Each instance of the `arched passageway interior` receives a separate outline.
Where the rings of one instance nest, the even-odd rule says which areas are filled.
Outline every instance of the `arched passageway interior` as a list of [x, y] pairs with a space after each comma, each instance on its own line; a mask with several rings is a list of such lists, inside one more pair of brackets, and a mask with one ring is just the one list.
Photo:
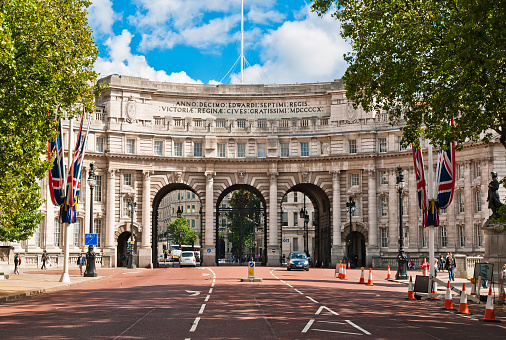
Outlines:
[[361, 232], [357, 231], [353, 231], [349, 233], [345, 239], [346, 241], [346, 258], [350, 263], [352, 268], [365, 266], [366, 262], [366, 254], [365, 237]]
[[125, 267], [127, 266], [127, 262], [129, 250], [128, 246], [128, 241], [130, 237], [131, 233], [126, 231], [126, 232], [121, 233], [118, 237], [117, 242], [117, 267]]

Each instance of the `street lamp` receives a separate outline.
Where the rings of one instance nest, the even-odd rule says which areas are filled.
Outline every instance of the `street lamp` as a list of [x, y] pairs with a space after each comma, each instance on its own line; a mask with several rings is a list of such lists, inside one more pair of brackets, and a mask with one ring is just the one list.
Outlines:
[[[350, 226], [350, 238], [348, 241], [348, 256], [350, 261], [351, 261], [352, 251], [352, 241], [351, 243], [353, 229], [352, 228], [352, 216], [356, 209], [356, 204], [352, 196], [349, 196], [349, 200], [346, 203], [346, 210], [349, 214]], [[355, 261], [352, 262], [355, 264]]]
[[308, 228], [309, 216], [306, 209], [306, 197], [304, 194], [304, 206], [300, 211], [300, 216], [304, 221], [304, 253], [305, 251], [307, 257], [309, 258], [308, 241]]
[[177, 214], [177, 218], [180, 218], [182, 215], [182, 211], [179, 205], [176, 213]]
[[[90, 162], [90, 169], [88, 174], [88, 178], [87, 180], [90, 187], [90, 234], [93, 233], [93, 226], [94, 222], [93, 213], [93, 189], [96, 184], [96, 180], [94, 172], [94, 164]], [[96, 277], [97, 275], [95, 264], [95, 254], [93, 245], [89, 245], [88, 251], [86, 255], [86, 269], [84, 275], [86, 277]]]
[[133, 222], [134, 212], [137, 208], [137, 203], [133, 201], [133, 196], [128, 202], [128, 209], [131, 215], [131, 229], [130, 244], [129, 261], [128, 268], [130, 269], [134, 269], [136, 268], [135, 259], [135, 250], [134, 243], [135, 243], [133, 235]]
[[397, 257], [398, 265], [396, 276], [396, 280], [404, 280], [408, 279], [407, 270], [407, 259], [404, 253], [404, 249], [403, 248], [404, 244], [403, 225], [403, 221], [402, 219], [403, 215], [402, 192], [405, 185], [404, 176], [402, 172], [402, 168], [399, 166], [397, 169], [396, 188], [399, 194], [399, 252]]

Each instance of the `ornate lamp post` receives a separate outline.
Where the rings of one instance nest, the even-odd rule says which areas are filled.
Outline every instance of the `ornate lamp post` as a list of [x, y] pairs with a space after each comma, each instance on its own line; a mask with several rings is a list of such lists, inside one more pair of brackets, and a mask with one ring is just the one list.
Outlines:
[[307, 257], [309, 258], [308, 241], [308, 228], [309, 216], [306, 209], [306, 197], [304, 194], [304, 204], [303, 208], [301, 208], [300, 212], [300, 216], [304, 221], [304, 251]]
[[396, 168], [398, 173], [396, 180], [396, 188], [399, 194], [399, 252], [397, 257], [398, 265], [396, 276], [395, 276], [397, 280], [404, 280], [408, 279], [407, 270], [407, 259], [404, 253], [404, 249], [403, 248], [404, 244], [403, 221], [402, 219], [403, 215], [402, 192], [405, 185], [404, 178], [402, 173], [402, 169], [400, 166]]
[[[351, 239], [353, 230], [352, 225], [352, 216], [354, 212], [356, 209], [356, 202], [354, 201], [352, 196], [349, 196], [349, 199], [346, 203], [346, 210], [349, 214], [350, 226], [350, 238], [348, 241], [348, 255], [350, 262], [352, 259], [351, 260], [352, 253], [352, 243]], [[354, 261], [351, 262], [355, 263]]]
[[134, 248], [135, 243], [133, 235], [133, 223], [134, 211], [136, 211], [137, 207], [137, 203], [133, 201], [133, 196], [128, 202], [128, 209], [131, 215], [131, 229], [130, 244], [130, 248], [128, 266], [129, 269], [134, 269], [136, 268], [135, 259], [135, 246]]
[[[94, 218], [93, 215], [93, 191], [95, 184], [96, 186], [96, 181], [94, 171], [94, 164], [90, 162], [90, 169], [88, 174], [88, 178], [87, 180], [90, 187], [90, 234], [93, 233]], [[96, 277], [97, 275], [95, 264], [95, 254], [93, 245], [89, 245], [88, 251], [86, 255], [86, 269], [84, 275], [86, 277]]]

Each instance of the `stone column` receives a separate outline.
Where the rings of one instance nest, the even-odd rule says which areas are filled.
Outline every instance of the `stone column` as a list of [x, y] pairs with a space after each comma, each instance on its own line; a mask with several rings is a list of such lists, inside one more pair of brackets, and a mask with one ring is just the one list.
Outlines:
[[142, 235], [140, 247], [138, 249], [138, 267], [150, 267], [152, 264], [151, 231], [150, 214], [151, 216], [150, 187], [150, 178], [154, 171], [143, 171], [143, 181], [141, 214], [142, 222]]
[[378, 241], [378, 220], [377, 211], [378, 213], [377, 204], [377, 194], [376, 173], [376, 169], [371, 169], [367, 171], [368, 177], [368, 222], [369, 226], [368, 233], [368, 244], [366, 256], [366, 266], [372, 266], [373, 261], [373, 257], [376, 257], [380, 255], [380, 251]]
[[[277, 242], [279, 241], [278, 216], [277, 184], [277, 178], [278, 174], [277, 171], [270, 171], [267, 173], [270, 179], [269, 194], [269, 225], [267, 261], [267, 266], [276, 266], [280, 264], [281, 254], [282, 250], [281, 245]], [[271, 249], [275, 249], [274, 254]]]
[[340, 170], [331, 170], [330, 173], [332, 176], [332, 185], [333, 189], [332, 202], [332, 239], [331, 262], [332, 267], [340, 261], [344, 256], [344, 250], [341, 239], [341, 209], [340, 186]]
[[[468, 251], [472, 251], [473, 247], [474, 239], [473, 206], [473, 201], [472, 188], [471, 186], [472, 180], [464, 180], [464, 202], [465, 210], [464, 215], [465, 237], [466, 237], [464, 250]], [[464, 161], [464, 179], [472, 179], [473, 175], [471, 172], [471, 161]]]
[[115, 230], [115, 223], [116, 219], [115, 208], [116, 197], [115, 188], [115, 174], [118, 170], [109, 168], [107, 171], [107, 178], [106, 219], [105, 228], [103, 228], [102, 233], [105, 237], [105, 247], [103, 248], [104, 262], [104, 267], [116, 267], [117, 260], [116, 257]]
[[[214, 180], [215, 172], [211, 171], [205, 171], [206, 181], [205, 209], [205, 235], [203, 247], [203, 260], [206, 265], [216, 265], [216, 249], [214, 241], [215, 229], [214, 211], [213, 207], [214, 197]], [[211, 249], [210, 254], [205, 250]]]
[[395, 186], [396, 184], [396, 169], [389, 169], [388, 192], [389, 218], [388, 243], [388, 247], [389, 255], [397, 255], [398, 250], [398, 246], [399, 222], [399, 216], [398, 205], [399, 207], [398, 194]]

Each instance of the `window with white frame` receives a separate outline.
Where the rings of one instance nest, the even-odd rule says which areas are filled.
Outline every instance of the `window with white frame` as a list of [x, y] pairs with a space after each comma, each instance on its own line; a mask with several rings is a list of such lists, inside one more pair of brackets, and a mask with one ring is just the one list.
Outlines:
[[124, 185], [127, 186], [132, 186], [132, 175], [130, 174], [125, 174], [123, 175], [124, 181]]
[[126, 144], [126, 153], [129, 154], [134, 154], [135, 152], [135, 139], [127, 139]]
[[440, 226], [441, 240], [441, 247], [446, 248], [448, 245], [447, 228], [446, 226]]
[[245, 158], [245, 154], [246, 144], [237, 144], [237, 157], [240, 158]]
[[179, 127], [183, 127], [185, 126], [184, 119], [176, 118], [174, 120], [174, 126]]
[[456, 167], [457, 177], [457, 179], [463, 179], [464, 177], [464, 164], [462, 163], [458, 163]]
[[102, 220], [100, 219], [95, 219], [94, 222], [93, 232], [97, 234], [97, 247], [101, 247], [102, 243]]
[[355, 140], [350, 140], [348, 141], [349, 149], [349, 153], [352, 154], [357, 154], [357, 141]]
[[130, 199], [128, 198], [123, 198], [123, 216], [130, 217], [130, 212], [128, 208], [129, 207], [129, 203]]
[[259, 158], [265, 158], [266, 156], [266, 144], [257, 144], [257, 154]]
[[289, 119], [283, 119], [279, 122], [279, 126], [285, 128], [289, 127]]
[[382, 153], [386, 153], [387, 151], [387, 139], [385, 138], [379, 138], [379, 152]]
[[480, 161], [477, 161], [473, 162], [473, 170], [474, 178], [477, 178], [481, 176], [481, 165]]
[[246, 120], [237, 120], [237, 127], [242, 128], [246, 128]]
[[197, 127], [203, 127], [204, 125], [204, 120], [200, 119], [195, 119], [194, 122], [194, 126]]
[[381, 216], [383, 217], [387, 217], [388, 215], [388, 197], [381, 197]]
[[227, 220], [225, 219], [221, 219], [221, 228], [226, 228], [227, 224]]
[[329, 118], [321, 118], [320, 123], [321, 126], [328, 126], [329, 124]]
[[202, 149], [202, 143], [197, 142], [195, 143], [194, 144], [194, 157], [202, 157], [203, 154]]
[[388, 175], [387, 171], [381, 171], [379, 172], [380, 176], [380, 185], [388, 185]]
[[477, 213], [482, 211], [481, 204], [481, 193], [478, 189], [474, 194], [475, 208], [475, 212]]
[[298, 242], [298, 238], [294, 237], [293, 240], [293, 251], [298, 251], [299, 249]]
[[95, 150], [97, 152], [104, 152], [104, 138], [102, 137], [96, 137], [96, 141]]
[[465, 212], [465, 208], [464, 195], [463, 193], [458, 193], [457, 198], [458, 207], [457, 207], [459, 215], [460, 214]]
[[181, 142], [174, 142], [174, 156], [178, 157], [182, 157], [183, 153], [183, 143]]
[[293, 212], [293, 225], [294, 227], [298, 227], [298, 212]]
[[39, 225], [36, 229], [34, 235], [33, 233], [32, 239], [34, 240], [35, 244], [36, 247], [40, 247], [41, 244], [40, 239], [40, 232], [41, 226]]
[[289, 157], [289, 143], [282, 143], [280, 144], [281, 152], [281, 157]]
[[360, 184], [359, 178], [359, 174], [355, 173], [351, 173], [353, 174], [350, 174], [350, 181], [351, 187], [358, 187]]
[[300, 153], [301, 157], [308, 157], [309, 155], [309, 143], [307, 142], [301, 142], [300, 145]]
[[288, 227], [288, 212], [282, 212], [282, 227]]
[[384, 227], [382, 227], [381, 229], [380, 227], [381, 241], [381, 247], [388, 247], [388, 228]]
[[459, 246], [461, 247], [465, 247], [466, 243], [465, 234], [465, 227], [464, 225], [461, 225], [459, 226], [458, 227]]
[[421, 242], [422, 248], [427, 248], [428, 246], [428, 228], [421, 227]]
[[94, 197], [94, 201], [97, 202], [101, 202], [102, 200], [102, 176], [98, 175], [95, 175]]
[[59, 218], [55, 218], [54, 223], [54, 245], [57, 247], [61, 246], [60, 245], [60, 225]]
[[476, 236], [477, 234], [476, 242], [478, 247], [482, 247], [483, 243], [483, 235], [482, 226], [478, 224], [477, 226], [476, 224]]
[[161, 141], [154, 141], [154, 155], [157, 156], [162, 156], [163, 152], [163, 142]]
[[154, 117], [154, 124], [159, 126], [162, 125], [163, 125], [163, 118], [158, 117]]
[[77, 247], [79, 247], [80, 242], [81, 230], [81, 219], [77, 219], [73, 227], [73, 245]]
[[293, 202], [296, 203], [298, 202], [298, 194], [299, 193], [295, 192], [293, 194]]
[[221, 158], [222, 158], [226, 157], [225, 148], [225, 144], [223, 144], [219, 143], [218, 145], [217, 143], [217, 156]]

